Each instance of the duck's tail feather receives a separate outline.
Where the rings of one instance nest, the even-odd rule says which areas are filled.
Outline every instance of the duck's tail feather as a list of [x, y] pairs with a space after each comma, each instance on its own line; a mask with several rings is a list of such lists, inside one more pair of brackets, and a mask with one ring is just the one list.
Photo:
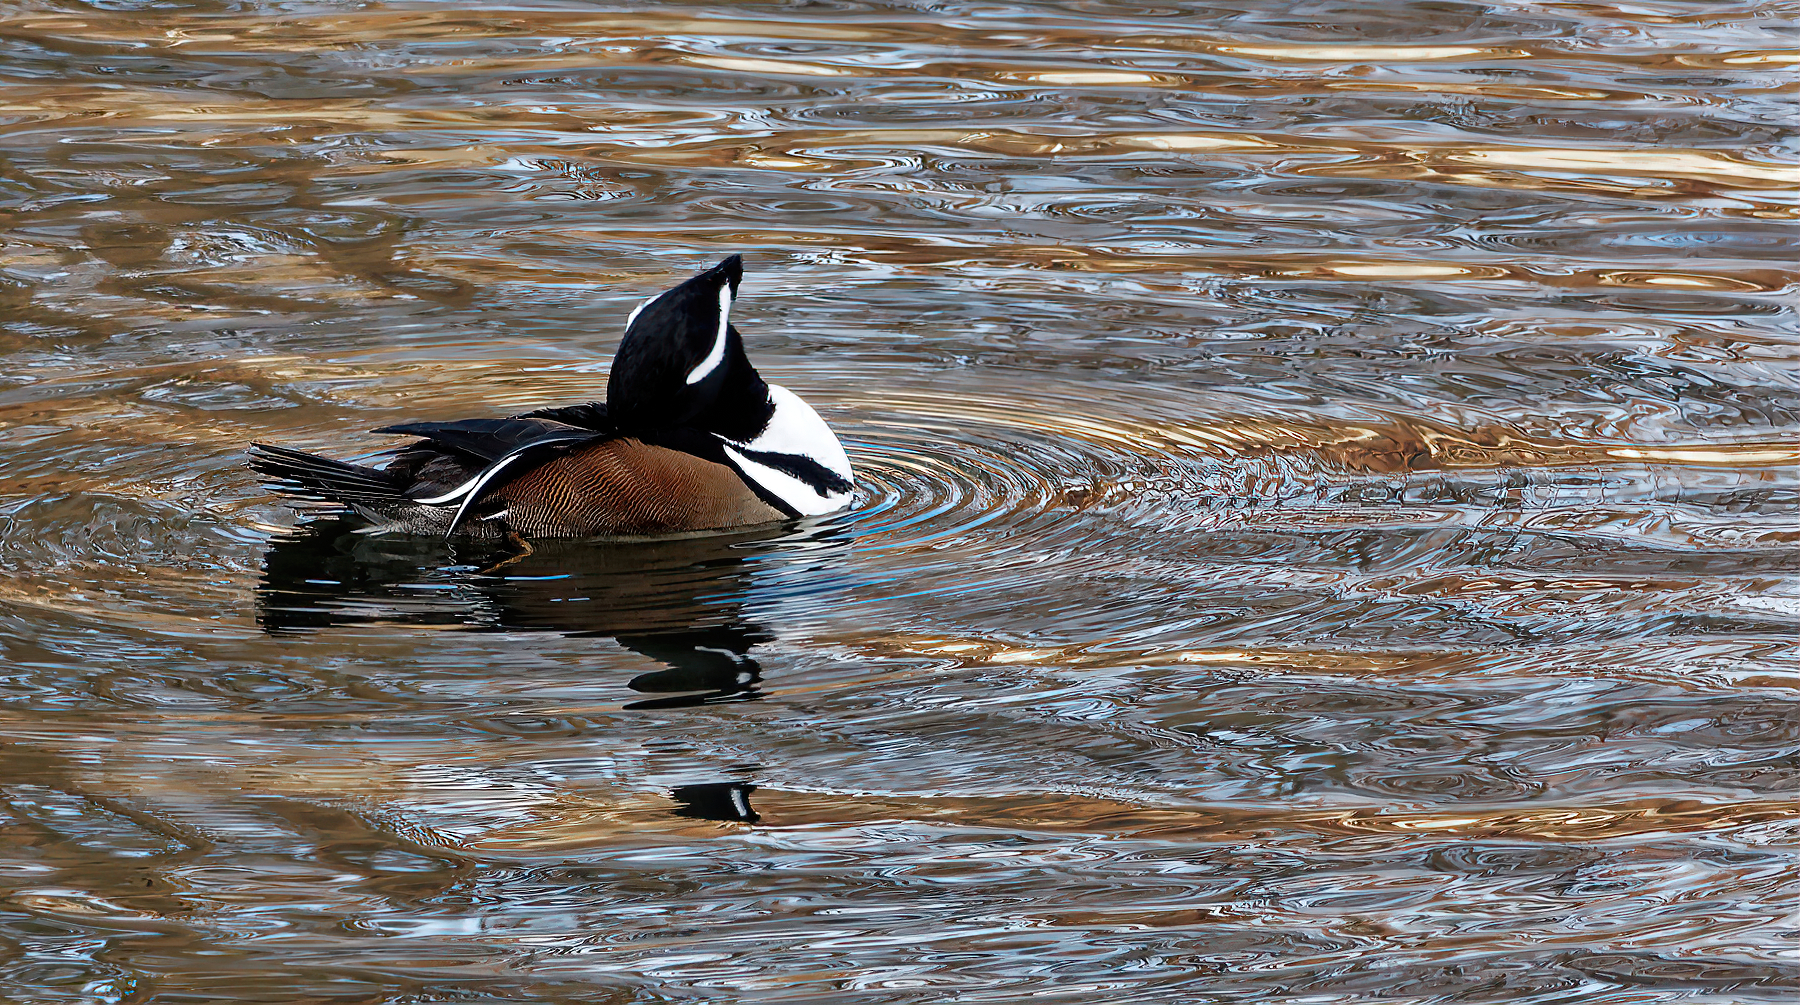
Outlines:
[[304, 499], [335, 503], [361, 509], [380, 511], [406, 506], [411, 502], [405, 495], [406, 484], [397, 476], [369, 467], [352, 464], [288, 448], [254, 442], [248, 449], [250, 467], [271, 479], [270, 487], [284, 494]]

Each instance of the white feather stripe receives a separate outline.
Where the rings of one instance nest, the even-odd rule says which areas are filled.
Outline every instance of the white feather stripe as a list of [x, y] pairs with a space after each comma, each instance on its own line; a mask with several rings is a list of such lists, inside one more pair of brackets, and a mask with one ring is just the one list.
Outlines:
[[721, 286], [718, 294], [719, 306], [719, 317], [717, 333], [708, 355], [687, 374], [685, 382], [690, 386], [703, 379], [722, 362], [726, 346], [729, 324], [729, 313], [732, 301], [729, 283]]
[[799, 514], [809, 516], [832, 512], [847, 505], [851, 497], [851, 492], [825, 493], [802, 480], [770, 466], [752, 460], [728, 444], [722, 443], [721, 447], [743, 474], [774, 495]]
[[469, 507], [479, 499], [482, 490], [502, 469], [532, 449], [557, 443], [575, 443], [594, 438], [596, 434], [581, 434], [544, 437], [518, 447], [481, 471], [467, 482], [448, 493], [436, 497], [415, 499], [414, 502], [425, 505], [445, 505], [459, 498], [463, 500], [450, 526], [452, 531], [461, 521]]
[[645, 308], [658, 298], [653, 296], [644, 299], [638, 303], [630, 313], [625, 326], [628, 331], [637, 318]]
[[486, 484], [503, 469], [523, 454], [530, 446], [515, 451], [496, 462], [488, 468], [477, 478], [453, 517], [445, 533], [446, 538], [451, 535], [463, 520], [469, 509], [477, 500]]
[[482, 473], [478, 473], [468, 481], [447, 493], [436, 497], [415, 499], [414, 502], [426, 505], [444, 505], [461, 497], [475, 487], [482, 479], [486, 469]]

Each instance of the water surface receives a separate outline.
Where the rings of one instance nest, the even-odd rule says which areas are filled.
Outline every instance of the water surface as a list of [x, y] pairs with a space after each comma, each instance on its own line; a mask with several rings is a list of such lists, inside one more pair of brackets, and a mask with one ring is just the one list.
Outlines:
[[[1780, 3], [1154, 2], [395, 3], [14, 0], [0, 21], [0, 659], [1, 984], [14, 1002], [854, 1001], [1739, 1003], [1794, 995], [1794, 628], [1800, 597], [1793, 298], [1791, 12]], [[598, 397], [626, 312], [639, 298], [735, 251], [751, 269], [735, 318], [766, 375], [804, 394], [840, 430], [863, 482], [853, 510], [811, 525], [650, 544], [558, 543], [507, 567], [481, 546], [353, 535], [341, 521], [299, 522], [243, 465], [253, 438], [356, 457], [386, 445], [364, 430], [396, 421], [495, 414]]]

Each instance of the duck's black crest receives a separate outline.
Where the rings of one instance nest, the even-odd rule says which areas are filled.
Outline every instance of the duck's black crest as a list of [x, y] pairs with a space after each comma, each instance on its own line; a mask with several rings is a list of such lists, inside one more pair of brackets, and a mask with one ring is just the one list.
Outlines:
[[740, 333], [729, 322], [729, 312], [742, 278], [742, 256], [734, 255], [642, 305], [633, 315], [611, 368], [607, 388], [608, 417], [624, 433], [688, 426], [739, 440], [753, 439], [772, 413], [766, 385], [746, 357]]

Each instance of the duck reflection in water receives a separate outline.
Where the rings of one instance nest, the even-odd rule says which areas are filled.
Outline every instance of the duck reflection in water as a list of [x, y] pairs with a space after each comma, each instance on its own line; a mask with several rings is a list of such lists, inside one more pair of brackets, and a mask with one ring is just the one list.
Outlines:
[[677, 786], [669, 795], [677, 804], [674, 814], [679, 817], [754, 824], [762, 819], [749, 803], [750, 794], [756, 790], [757, 785], [741, 782], [722, 782]]
[[[630, 680], [632, 690], [662, 696], [635, 702], [627, 708], [677, 707], [757, 698], [763, 671], [750, 651], [776, 637], [745, 610], [755, 591], [754, 574], [803, 554], [806, 567], [817, 571], [842, 544], [828, 527], [779, 526], [729, 534], [625, 541], [544, 541], [527, 555], [508, 557], [505, 544], [357, 533], [361, 521], [327, 518], [270, 542], [256, 599], [257, 622], [270, 634], [363, 624], [463, 625], [473, 631], [547, 631], [573, 636], [606, 637], [665, 666]], [[771, 604], [794, 588], [791, 584], [762, 589]]]

